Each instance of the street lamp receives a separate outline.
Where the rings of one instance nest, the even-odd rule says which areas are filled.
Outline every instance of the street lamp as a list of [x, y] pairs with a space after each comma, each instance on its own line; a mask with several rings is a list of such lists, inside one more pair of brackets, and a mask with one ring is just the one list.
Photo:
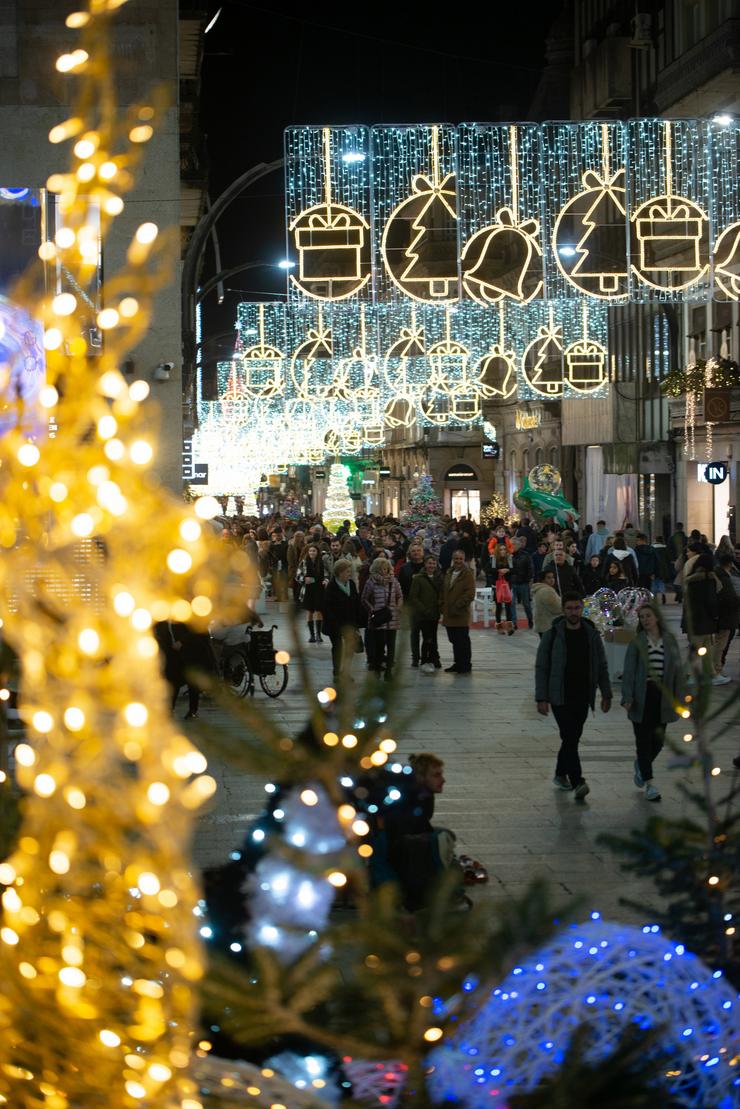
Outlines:
[[[223, 281], [239, 273], [258, 268], [270, 268], [274, 266], [279, 269], [286, 270], [293, 268], [296, 264], [289, 260], [282, 260], [277, 263], [270, 263], [262, 261], [252, 261], [221, 271], [211, 278], [202, 286], [196, 290], [195, 301], [196, 306], [200, 305], [206, 296], [216, 287], [222, 285]], [[223, 299], [223, 289], [219, 295], [219, 304]]]

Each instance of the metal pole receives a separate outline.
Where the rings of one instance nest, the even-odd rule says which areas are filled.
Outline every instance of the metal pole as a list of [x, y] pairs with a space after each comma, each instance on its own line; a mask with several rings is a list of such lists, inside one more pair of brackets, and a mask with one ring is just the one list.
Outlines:
[[258, 163], [235, 180], [216, 200], [200, 219], [191, 236], [183, 261], [181, 283], [181, 317], [183, 362], [182, 371], [183, 402], [194, 412], [195, 355], [196, 341], [195, 315], [198, 277], [203, 253], [212, 228], [229, 205], [246, 189], [260, 179], [283, 167], [284, 163], [282, 158], [269, 163]]
[[[195, 299], [195, 304], [200, 304], [212, 289], [222, 285], [223, 281], [241, 272], [256, 268], [269, 266], [269, 263], [255, 261], [242, 264], [220, 272], [210, 279], [202, 286], [196, 290]], [[223, 289], [219, 295], [219, 302], [223, 301]]]

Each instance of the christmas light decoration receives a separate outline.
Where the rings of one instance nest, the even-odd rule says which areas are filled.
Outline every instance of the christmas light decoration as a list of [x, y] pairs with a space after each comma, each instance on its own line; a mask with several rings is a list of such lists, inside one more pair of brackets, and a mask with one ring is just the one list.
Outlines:
[[330, 532], [334, 533], [341, 527], [345, 520], [353, 521], [355, 517], [355, 511], [353, 503], [350, 497], [347, 483], [351, 475], [349, 467], [340, 463], [333, 463], [330, 470], [324, 509], [322, 515], [324, 525]]
[[[587, 121], [561, 124], [477, 124], [319, 128], [293, 126], [286, 131], [287, 230], [301, 262], [310, 255], [311, 283], [301, 288], [299, 276], [291, 281], [292, 293], [329, 301], [358, 295], [381, 304], [406, 300], [435, 304], [470, 298], [484, 304], [586, 297], [613, 302], [662, 300], [739, 299], [735, 260], [739, 246], [740, 210], [737, 179], [738, 121], [640, 119], [622, 122]], [[374, 236], [371, 280], [365, 280], [367, 228]], [[338, 272], [352, 275], [342, 287]], [[315, 220], [309, 230], [296, 220]], [[330, 207], [336, 194], [342, 205]]]
[[514, 1094], [525, 1094], [557, 1070], [579, 1024], [588, 1023], [587, 1060], [594, 1064], [609, 1057], [628, 1026], [657, 1030], [657, 1041], [653, 1049], [656, 1066], [655, 1087], [688, 1109], [701, 1109], [708, 1104], [728, 1109], [735, 1104], [738, 1088], [736, 1047], [740, 1033], [740, 1001], [720, 971], [712, 971], [694, 955], [662, 936], [657, 925], [636, 927], [605, 922], [594, 912], [590, 922], [561, 931], [551, 943], [516, 967], [499, 986], [482, 996], [480, 1011], [431, 1056], [430, 1090], [435, 1100], [454, 1099], [470, 1109], [486, 1106], [503, 1107]]
[[[98, 324], [107, 332], [103, 350], [91, 350], [83, 318], [36, 268], [9, 294], [43, 329], [47, 385], [12, 397], [18, 419], [0, 438], [0, 610], [4, 636], [19, 655], [27, 741], [16, 748], [16, 776], [25, 796], [20, 837], [2, 867], [2, 926], [0, 930], [0, 1102], [18, 1109], [43, 1105], [56, 1109], [94, 1103], [122, 1109], [141, 1101], [198, 1109], [197, 1089], [188, 1072], [196, 1010], [195, 986], [203, 972], [194, 909], [197, 897], [186, 852], [195, 811], [217, 788], [204, 759], [178, 730], [171, 716], [151, 624], [165, 619], [199, 622], [215, 607], [230, 615], [238, 602], [223, 583], [249, 580], [249, 566], [242, 554], [208, 543], [203, 525], [219, 508], [208, 496], [187, 509], [147, 476], [156, 450], [140, 406], [146, 394], [141, 382], [128, 383], [117, 368], [147, 328], [154, 294], [168, 276], [169, 237], [144, 220], [129, 241], [126, 269], [107, 281]], [[80, 290], [97, 282], [98, 234], [105, 235], [130, 186], [141, 151], [161, 113], [158, 99], [119, 110], [108, 46], [110, 14], [119, 3], [100, 3], [69, 27], [84, 26], [83, 46], [58, 58], [57, 69], [80, 83], [71, 117], [51, 130], [51, 140], [76, 142], [71, 169], [51, 176], [46, 186], [58, 196], [65, 224], [40, 250], [42, 260], [59, 265]], [[33, 434], [51, 416], [58, 427], [54, 437]]]
[[429, 474], [424, 473], [420, 476], [417, 484], [411, 492], [408, 507], [401, 517], [402, 526], [413, 534], [425, 531], [426, 528], [440, 524], [444, 509], [443, 504], [436, 494], [432, 478]]

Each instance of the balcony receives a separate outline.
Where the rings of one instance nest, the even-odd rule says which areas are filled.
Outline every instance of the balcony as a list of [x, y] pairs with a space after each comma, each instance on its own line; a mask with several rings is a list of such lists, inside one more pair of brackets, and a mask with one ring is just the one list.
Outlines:
[[573, 71], [571, 79], [571, 101], [573, 118], [587, 118], [610, 113], [618, 114], [632, 98], [630, 39], [620, 36], [611, 36], [600, 41]]
[[738, 100], [738, 71], [740, 67], [740, 19], [728, 19], [713, 31], [687, 50], [658, 74], [654, 97], [656, 107], [661, 113], [684, 114], [702, 115], [714, 110], [718, 105], [725, 106]]

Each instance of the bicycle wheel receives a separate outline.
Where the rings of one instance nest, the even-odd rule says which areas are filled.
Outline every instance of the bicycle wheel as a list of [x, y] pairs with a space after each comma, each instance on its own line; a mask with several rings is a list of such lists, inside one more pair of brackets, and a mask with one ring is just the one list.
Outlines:
[[288, 683], [288, 666], [284, 664], [276, 664], [274, 673], [266, 675], [259, 675], [260, 684], [263, 690], [269, 697], [276, 698], [284, 691]]
[[252, 681], [252, 677], [246, 655], [241, 650], [233, 650], [226, 655], [223, 661], [223, 675], [225, 683], [234, 695], [240, 697], [245, 697], [249, 691]]

